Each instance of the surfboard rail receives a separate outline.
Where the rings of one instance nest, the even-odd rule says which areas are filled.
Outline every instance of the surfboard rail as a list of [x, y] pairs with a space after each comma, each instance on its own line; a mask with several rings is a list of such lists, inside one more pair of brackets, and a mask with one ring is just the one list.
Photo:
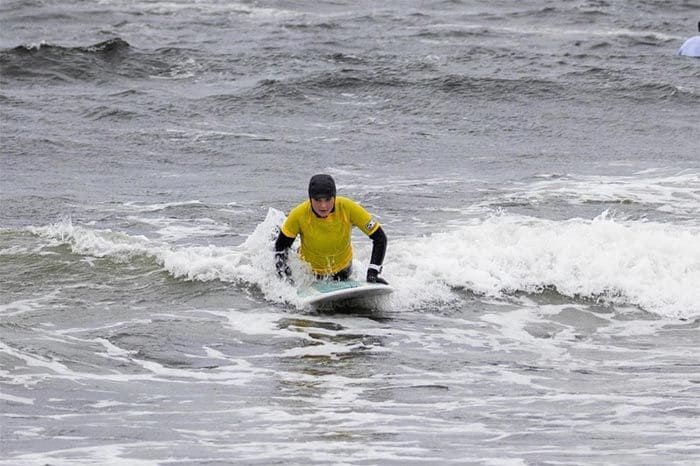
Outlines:
[[375, 297], [392, 293], [395, 290], [389, 285], [374, 283], [362, 282], [354, 280], [335, 281], [327, 280], [321, 280], [315, 282], [308, 286], [299, 289], [298, 294], [304, 305], [316, 305], [332, 303], [337, 301], [355, 299]]

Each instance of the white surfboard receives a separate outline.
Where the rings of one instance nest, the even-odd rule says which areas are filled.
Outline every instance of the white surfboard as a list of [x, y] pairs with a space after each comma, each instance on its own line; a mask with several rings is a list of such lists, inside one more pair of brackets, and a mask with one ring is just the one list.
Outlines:
[[343, 281], [317, 281], [307, 287], [301, 288], [298, 293], [304, 305], [310, 305], [314, 307], [348, 300], [373, 297], [390, 294], [394, 291], [391, 286], [382, 284], [363, 282], [352, 280], [347, 280]]

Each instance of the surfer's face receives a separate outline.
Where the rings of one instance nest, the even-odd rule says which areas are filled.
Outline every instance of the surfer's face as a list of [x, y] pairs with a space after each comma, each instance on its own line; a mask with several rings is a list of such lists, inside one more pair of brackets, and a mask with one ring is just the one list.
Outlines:
[[335, 197], [322, 197], [315, 199], [311, 197], [311, 204], [314, 211], [318, 216], [324, 218], [328, 216], [333, 210], [335, 201]]

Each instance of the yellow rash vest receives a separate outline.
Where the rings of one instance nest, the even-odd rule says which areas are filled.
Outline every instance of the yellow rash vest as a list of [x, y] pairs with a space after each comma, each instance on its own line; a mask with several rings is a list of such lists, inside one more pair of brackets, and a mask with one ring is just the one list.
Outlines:
[[291, 211], [281, 228], [281, 232], [290, 239], [300, 235], [301, 245], [299, 252], [303, 260], [309, 263], [315, 273], [321, 275], [332, 275], [351, 265], [353, 256], [351, 241], [351, 233], [353, 225], [357, 227], [368, 236], [378, 230], [380, 226], [366, 210], [358, 203], [345, 197], [336, 196], [334, 210], [325, 218], [318, 217], [312, 210], [310, 199], [301, 203]]

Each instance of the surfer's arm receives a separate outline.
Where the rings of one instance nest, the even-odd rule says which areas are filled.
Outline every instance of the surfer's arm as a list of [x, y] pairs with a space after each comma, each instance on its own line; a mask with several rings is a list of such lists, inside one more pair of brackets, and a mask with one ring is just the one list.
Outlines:
[[373, 243], [370, 264], [367, 271], [367, 282], [387, 284], [386, 280], [378, 276], [382, 270], [382, 265], [385, 255], [387, 244], [387, 238], [381, 226], [369, 236]]
[[296, 238], [290, 238], [280, 231], [275, 244], [275, 266], [277, 273], [280, 277], [289, 279], [291, 276], [291, 270], [287, 262], [288, 255], [288, 251]]

